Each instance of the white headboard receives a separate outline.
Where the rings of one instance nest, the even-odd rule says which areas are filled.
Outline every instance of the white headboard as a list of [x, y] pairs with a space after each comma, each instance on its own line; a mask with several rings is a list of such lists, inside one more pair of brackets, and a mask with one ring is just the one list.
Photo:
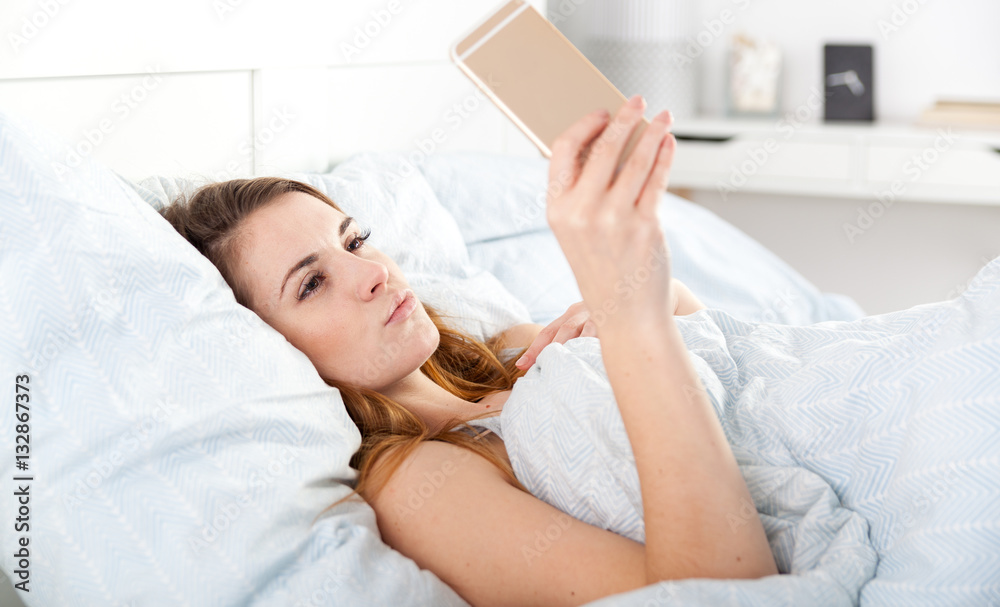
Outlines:
[[[0, 109], [37, 121], [70, 142], [78, 155], [91, 155], [129, 179], [139, 179], [154, 174], [222, 179], [281, 171], [324, 171], [353, 153], [369, 150], [397, 150], [410, 152], [416, 165], [425, 154], [446, 150], [475, 150], [534, 156], [540, 153], [471, 83], [448, 58], [448, 46], [498, 6], [503, 0], [174, 0], [167, 2], [137, 2], [133, 0], [5, 0], [0, 16]], [[531, 0], [544, 15], [547, 0]], [[71, 153], [65, 162], [77, 162]]]

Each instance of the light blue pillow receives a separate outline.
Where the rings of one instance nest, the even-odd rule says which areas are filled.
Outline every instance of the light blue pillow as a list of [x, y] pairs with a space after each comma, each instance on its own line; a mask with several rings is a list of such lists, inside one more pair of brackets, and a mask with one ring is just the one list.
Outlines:
[[[419, 166], [443, 206], [453, 215], [468, 247], [471, 261], [495, 275], [504, 286], [526, 306], [534, 322], [548, 324], [581, 298], [576, 280], [545, 218], [545, 193], [548, 182], [548, 160], [541, 158], [518, 158], [484, 152], [442, 152], [430, 156]], [[721, 309], [746, 321], [801, 325], [830, 320], [850, 320], [864, 316], [864, 312], [852, 298], [839, 294], [823, 293], [790, 266], [746, 234], [708, 210], [672, 194], [665, 194], [658, 208], [658, 216], [671, 253], [673, 275], [686, 284], [708, 307]]]
[[[28, 605], [391, 605], [395, 604], [460, 605], [465, 603], [439, 579], [381, 542], [373, 511], [365, 503], [345, 503], [310, 526], [318, 512], [347, 493], [356, 475], [347, 463], [361, 440], [336, 391], [325, 384], [307, 358], [250, 311], [238, 305], [215, 267], [184, 240], [160, 215], [108, 170], [89, 161], [58, 178], [51, 160], [65, 157], [67, 145], [0, 112], [0, 321], [4, 327], [0, 355], [8, 396], [0, 412], [0, 427], [5, 445], [13, 445], [20, 422], [31, 442], [25, 469], [16, 470], [13, 447], [0, 458], [0, 510], [4, 515], [0, 565], [14, 583], [22, 582], [19, 570], [28, 571], [30, 593], [19, 594]], [[27, 489], [30, 529], [14, 530], [15, 486]], [[28, 397], [22, 419], [15, 419], [15, 380], [23, 374]], [[21, 537], [29, 541], [25, 560], [15, 557]]]

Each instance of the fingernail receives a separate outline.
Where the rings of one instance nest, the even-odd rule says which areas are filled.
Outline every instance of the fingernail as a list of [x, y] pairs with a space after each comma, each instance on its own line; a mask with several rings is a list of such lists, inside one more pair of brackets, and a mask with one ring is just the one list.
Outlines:
[[525, 359], [527, 355], [523, 355], [515, 362], [515, 366], [520, 366]]
[[632, 96], [628, 102], [630, 106], [637, 108], [642, 107], [643, 103], [642, 95], [637, 94]]
[[664, 110], [664, 111], [657, 115], [654, 120], [663, 123], [670, 123], [672, 118], [671, 114], [668, 110]]

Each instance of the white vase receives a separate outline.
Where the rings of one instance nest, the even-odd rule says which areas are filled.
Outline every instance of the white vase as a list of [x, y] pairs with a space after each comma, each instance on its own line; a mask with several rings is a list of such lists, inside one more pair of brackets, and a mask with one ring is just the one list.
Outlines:
[[693, 0], [589, 0], [589, 31], [580, 50], [626, 97], [641, 93], [647, 102], [647, 116], [651, 117], [664, 109], [669, 109], [677, 120], [695, 116], [697, 108], [697, 57], [691, 57], [689, 48], [695, 29], [697, 5]]

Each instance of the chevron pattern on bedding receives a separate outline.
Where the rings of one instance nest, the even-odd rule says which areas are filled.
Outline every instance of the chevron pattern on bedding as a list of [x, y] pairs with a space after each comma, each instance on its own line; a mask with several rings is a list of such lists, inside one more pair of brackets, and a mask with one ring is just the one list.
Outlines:
[[[830, 321], [807, 326], [749, 323], [712, 308], [678, 319], [680, 329], [746, 480], [782, 574], [758, 580], [687, 580], [666, 582], [593, 603], [605, 606], [645, 604], [722, 605], [988, 605], [1000, 596], [1000, 261], [999, 257], [982, 269], [961, 297], [852, 321]], [[515, 386], [501, 414], [501, 432], [517, 476], [533, 494], [574, 517], [640, 541], [645, 541], [640, 490], [632, 450], [606, 374], [597, 337], [583, 337], [545, 347], [535, 364]], [[751, 517], [748, 505], [733, 511], [727, 523], [738, 527]]]

